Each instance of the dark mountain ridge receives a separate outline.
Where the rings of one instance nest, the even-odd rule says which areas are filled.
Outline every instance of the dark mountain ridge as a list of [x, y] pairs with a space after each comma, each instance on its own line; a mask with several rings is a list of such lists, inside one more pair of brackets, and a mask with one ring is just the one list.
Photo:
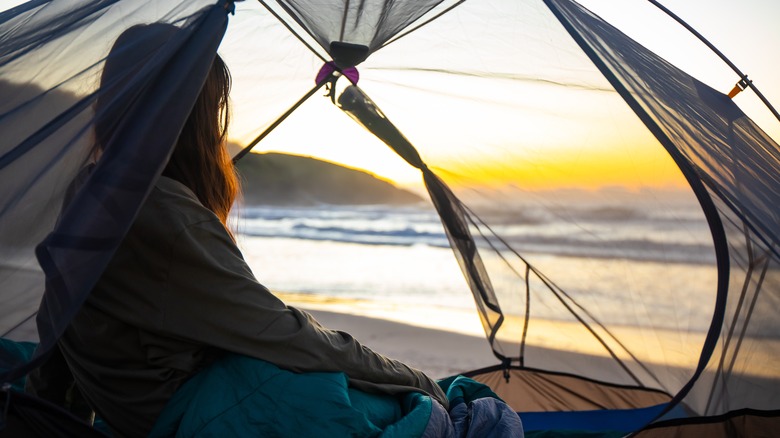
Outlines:
[[381, 204], [402, 205], [422, 202], [423, 198], [409, 191], [399, 188], [364, 171], [349, 168], [313, 158], [279, 153], [250, 153], [243, 157], [236, 165], [241, 181], [244, 203], [248, 205], [291, 205], [304, 206], [325, 204], [336, 205], [362, 205]]

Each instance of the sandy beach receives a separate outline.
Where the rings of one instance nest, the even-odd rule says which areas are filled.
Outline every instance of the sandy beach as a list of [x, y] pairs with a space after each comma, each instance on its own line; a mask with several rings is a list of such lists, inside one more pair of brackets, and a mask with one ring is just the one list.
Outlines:
[[[475, 311], [435, 309], [423, 306], [396, 306], [364, 300], [307, 294], [287, 293], [275, 293], [288, 304], [306, 310], [326, 327], [347, 332], [371, 349], [421, 370], [436, 379], [499, 364], [482, 332], [482, 327]], [[634, 383], [616, 367], [614, 360], [607, 355], [579, 325], [560, 321], [534, 320], [529, 329], [544, 335], [534, 337], [536, 342], [526, 346], [526, 365], [535, 368], [581, 372], [590, 378], [629, 385]], [[635, 355], [648, 364], [674, 374], [684, 380], [695, 366], [704, 333], [688, 333], [688, 339], [679, 345], [695, 346], [684, 351], [663, 351], [660, 345], [673, 345], [675, 331], [657, 329], [651, 332], [633, 327], [615, 326], [612, 331], [635, 350]], [[777, 377], [777, 370], [760, 366], [756, 375], [743, 377], [755, 382]], [[754, 351], [755, 356], [768, 364], [773, 363], [765, 351]], [[632, 365], [632, 372], [644, 377], [651, 387], [653, 380], [637, 367]], [[625, 358], [626, 352], [617, 350], [618, 356]]]
[[441, 378], [500, 363], [493, 355], [486, 338], [421, 327], [375, 318], [318, 310], [306, 309], [322, 324], [328, 328], [345, 331], [351, 334], [364, 345], [381, 354], [401, 361], [424, 372], [433, 378]]
[[[422, 306], [411, 306], [395, 305], [373, 301], [302, 293], [273, 292], [287, 304], [310, 312], [324, 327], [348, 332], [366, 346], [377, 352], [398, 360], [423, 371], [433, 378], [442, 378], [482, 368], [499, 364], [485, 336], [476, 310], [434, 308]], [[527, 345], [526, 350], [530, 366], [545, 368], [550, 365], [555, 369], [571, 369], [571, 363], [577, 363], [579, 367], [587, 367], [590, 377], [608, 380], [615, 379], [613, 362], [595, 342], [575, 324], [558, 321], [535, 320], [532, 325], [535, 331], [542, 331], [546, 335], [535, 339], [542, 343]], [[622, 335], [640, 341], [636, 329]], [[629, 379], [618, 383], [630, 384]]]
[[[285, 293], [273, 292], [287, 304], [308, 311], [326, 328], [348, 332], [364, 345], [377, 352], [421, 370], [433, 378], [441, 378], [500, 363], [493, 354], [489, 344], [482, 332], [481, 324], [475, 311], [454, 311], [444, 312], [422, 307], [409, 306], [402, 308], [368, 300], [350, 299], [298, 293]], [[452, 319], [458, 319], [458, 326], [453, 326]]]
[[[394, 304], [374, 301], [301, 293], [273, 292], [286, 303], [308, 311], [325, 327], [348, 332], [366, 346], [389, 357], [399, 360], [424, 371], [432, 377], [439, 378], [498, 364], [499, 360], [494, 356], [475, 310]], [[528, 327], [535, 336], [530, 336], [526, 351], [531, 366], [545, 368], [550, 364], [555, 369], [571, 369], [571, 363], [577, 363], [579, 367], [587, 366], [590, 377], [614, 381], [614, 363], [594, 338], [577, 323], [536, 319]], [[612, 328], [622, 339], [634, 347], [638, 356], [649, 362], [663, 353], [656, 344], [658, 337], [675, 335], [671, 331], [656, 330], [650, 339], [641, 329], [617, 326]], [[667, 352], [664, 358], [667, 367], [692, 367], [699, 355], [686, 352], [676, 357]], [[506, 336], [521, 338], [517, 330], [523, 326], [514, 316], [506, 316]], [[617, 349], [616, 354], [624, 359], [628, 358], [625, 351]], [[618, 383], [631, 384], [630, 379]], [[702, 339], [696, 339], [693, 344], [701, 343]]]
[[[467, 316], [459, 328], [462, 333], [430, 327], [432, 321], [423, 319], [410, 321], [421, 309], [411, 309], [411, 317], [404, 312], [381, 311], [370, 302], [346, 300], [331, 297], [311, 296], [304, 294], [282, 294], [287, 304], [307, 311], [326, 327], [350, 333], [363, 344], [375, 351], [419, 369], [434, 379], [439, 379], [499, 364], [484, 336], [476, 336], [464, 333], [473, 322]], [[612, 381], [616, 379], [614, 362], [604, 355], [591, 355], [581, 352], [553, 350], [530, 344], [526, 349], [527, 356], [535, 358], [530, 366], [555, 369], [570, 368], [574, 363], [581, 370], [587, 370], [587, 375], [601, 380]], [[519, 411], [538, 410], [536, 400], [544, 389], [533, 384], [505, 385], [500, 377], [498, 381], [486, 381], [496, 393], [514, 409]], [[620, 383], [632, 383], [627, 380]]]
[[[476, 313], [459, 315], [440, 309], [413, 308], [406, 311], [396, 310], [365, 300], [346, 300], [342, 298], [319, 296], [307, 294], [277, 294], [289, 305], [297, 307], [310, 313], [325, 327], [350, 333], [363, 344], [377, 352], [421, 370], [434, 379], [439, 379], [499, 364], [485, 337], [468, 334], [479, 322]], [[525, 352], [534, 358], [533, 366], [569, 367], [573, 364], [586, 368], [591, 376], [608, 380], [614, 379], [614, 364], [606, 356], [593, 356], [577, 352], [556, 351], [543, 347], [529, 345]], [[540, 387], [507, 385], [500, 381], [486, 381], [497, 394], [515, 410], [536, 410]], [[458, 324], [449, 324], [461, 332], [433, 328], [437, 324], [442, 324], [448, 318], [458, 318]], [[425, 319], [423, 313], [427, 313], [432, 317]]]

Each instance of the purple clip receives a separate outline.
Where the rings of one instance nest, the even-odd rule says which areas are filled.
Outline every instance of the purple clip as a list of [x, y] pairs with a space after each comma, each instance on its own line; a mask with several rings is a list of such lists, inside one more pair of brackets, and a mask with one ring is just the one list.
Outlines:
[[[339, 70], [336, 65], [334, 61], [330, 61], [325, 63], [317, 74], [315, 81], [316, 83], [320, 83], [333, 73]], [[353, 84], [356, 85], [359, 79], [359, 75], [358, 70], [354, 67], [349, 67], [339, 71]]]

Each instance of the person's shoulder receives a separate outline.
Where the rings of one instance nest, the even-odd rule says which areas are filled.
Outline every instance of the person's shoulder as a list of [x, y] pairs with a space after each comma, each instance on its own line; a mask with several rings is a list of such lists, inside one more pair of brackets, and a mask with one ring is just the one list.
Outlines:
[[155, 184], [139, 214], [138, 220], [151, 225], [157, 225], [167, 228], [170, 233], [196, 224], [209, 223], [220, 224], [219, 220], [214, 213], [202, 205], [193, 192], [185, 185], [171, 178], [161, 176]]

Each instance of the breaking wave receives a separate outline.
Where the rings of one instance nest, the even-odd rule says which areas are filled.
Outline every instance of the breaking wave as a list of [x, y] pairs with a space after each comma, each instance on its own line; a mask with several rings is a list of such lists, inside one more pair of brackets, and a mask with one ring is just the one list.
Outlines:
[[[696, 212], [682, 210], [674, 214], [662, 213], [627, 207], [601, 207], [559, 214], [546, 210], [525, 208], [521, 214], [485, 215], [484, 219], [491, 224], [491, 229], [520, 253], [541, 253], [600, 258], [614, 257], [641, 260], [660, 260], [670, 262], [709, 263], [714, 260], [706, 220]], [[322, 206], [318, 207], [243, 207], [239, 212], [238, 233], [250, 236], [330, 241], [368, 245], [385, 245], [449, 247], [448, 239], [435, 212], [417, 207], [357, 206]], [[488, 228], [473, 228], [472, 232], [479, 246], [501, 246], [501, 242], [490, 235]]]

